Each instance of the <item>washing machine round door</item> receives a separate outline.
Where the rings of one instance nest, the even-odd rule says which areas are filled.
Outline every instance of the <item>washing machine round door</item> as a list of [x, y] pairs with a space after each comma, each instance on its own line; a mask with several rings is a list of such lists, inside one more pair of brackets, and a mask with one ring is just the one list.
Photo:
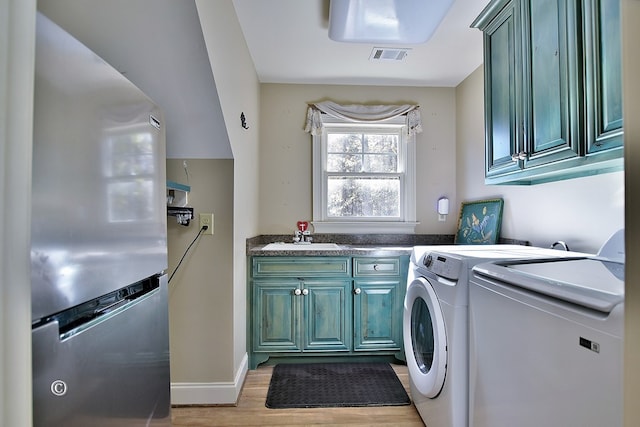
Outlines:
[[444, 384], [447, 362], [447, 344], [444, 319], [440, 305], [432, 286], [426, 278], [418, 277], [409, 284], [405, 299], [403, 321], [403, 337], [409, 374], [415, 386], [422, 396], [431, 398], [436, 397], [440, 392]]

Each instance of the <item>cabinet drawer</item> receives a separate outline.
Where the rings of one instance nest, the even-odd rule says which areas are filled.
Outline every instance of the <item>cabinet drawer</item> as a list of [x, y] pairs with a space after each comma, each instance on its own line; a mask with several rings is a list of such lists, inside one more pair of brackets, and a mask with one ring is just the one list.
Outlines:
[[351, 272], [350, 263], [348, 257], [253, 257], [253, 277], [351, 277]]
[[354, 258], [354, 277], [385, 276], [393, 276], [400, 275], [400, 259], [396, 257], [389, 258]]

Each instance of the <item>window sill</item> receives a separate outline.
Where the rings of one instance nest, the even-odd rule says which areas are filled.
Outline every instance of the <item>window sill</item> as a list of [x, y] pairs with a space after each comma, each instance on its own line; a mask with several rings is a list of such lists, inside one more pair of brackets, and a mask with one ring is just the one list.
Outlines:
[[314, 233], [359, 234], [370, 233], [375, 234], [414, 234], [418, 222], [332, 222], [325, 222], [313, 221]]

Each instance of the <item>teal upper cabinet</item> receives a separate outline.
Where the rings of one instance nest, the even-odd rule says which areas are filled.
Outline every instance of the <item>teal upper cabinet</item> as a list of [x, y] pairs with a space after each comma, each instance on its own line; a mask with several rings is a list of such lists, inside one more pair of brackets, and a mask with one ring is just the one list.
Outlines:
[[524, 2], [522, 10], [524, 39], [530, 42], [523, 44], [524, 56], [524, 99], [528, 99], [524, 106], [524, 154], [518, 154], [524, 169], [547, 163], [579, 156], [578, 142], [580, 138], [579, 96], [580, 78], [577, 49], [577, 16], [574, 0], [534, 0]]
[[585, 63], [587, 116], [588, 147], [587, 154], [608, 152], [606, 156], [613, 158], [622, 156], [623, 119], [622, 112], [621, 46], [620, 17], [620, 0], [586, 0], [584, 12], [585, 20], [584, 34], [585, 46]]
[[622, 169], [622, 115], [619, 17], [619, 0], [499, 0], [491, 2], [473, 24], [484, 32], [486, 179], [487, 184], [533, 184]]
[[489, 21], [482, 21], [484, 34], [485, 92], [485, 105], [486, 177], [489, 178], [520, 170], [521, 165], [511, 157], [523, 150], [523, 136], [521, 119], [522, 111], [522, 80], [518, 78], [522, 73], [521, 48], [519, 35], [516, 34], [516, 28], [521, 28], [518, 2], [511, 1], [498, 12], [497, 16]]

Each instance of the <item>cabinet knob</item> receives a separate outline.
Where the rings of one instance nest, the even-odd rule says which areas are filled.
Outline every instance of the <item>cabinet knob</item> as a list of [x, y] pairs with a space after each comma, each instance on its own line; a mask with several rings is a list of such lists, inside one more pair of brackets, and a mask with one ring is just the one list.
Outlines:
[[303, 289], [302, 291], [302, 295], [306, 296], [307, 295], [309, 294], [309, 290], [307, 289]]
[[294, 291], [294, 295], [298, 296], [302, 294], [302, 293], [301, 289], [297, 288]]
[[360, 288], [356, 288], [355, 290], [354, 288], [354, 292], [357, 296], [358, 295], [361, 293], [361, 289]]
[[378, 264], [374, 264], [373, 267], [374, 271], [378, 271], [379, 270], [379, 266]]

